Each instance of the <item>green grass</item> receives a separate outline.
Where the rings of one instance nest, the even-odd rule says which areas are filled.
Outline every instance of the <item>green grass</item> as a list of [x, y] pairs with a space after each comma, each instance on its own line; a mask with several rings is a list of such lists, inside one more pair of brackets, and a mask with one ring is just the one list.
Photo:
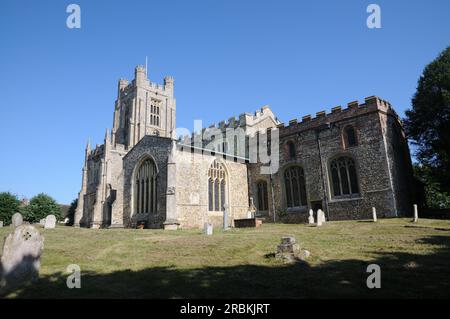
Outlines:
[[[233, 229], [226, 232], [216, 231], [213, 236], [205, 236], [198, 230], [169, 231], [157, 230], [103, 230], [81, 229], [61, 226], [54, 230], [39, 229], [46, 239], [39, 280], [30, 286], [5, 293], [4, 297], [39, 298], [223, 298], [231, 297], [256, 298], [324, 298], [335, 297], [339, 298], [358, 297], [366, 298], [395, 297], [419, 298], [450, 297], [450, 221], [444, 221], [421, 219], [418, 224], [411, 223], [409, 219], [383, 219], [375, 223], [364, 221], [328, 222], [321, 228], [302, 225], [264, 224], [260, 229]], [[305, 262], [287, 264], [271, 256], [283, 235], [294, 235], [301, 247], [311, 252], [311, 257]], [[79, 264], [82, 272], [81, 289], [68, 289], [66, 285], [66, 269], [69, 264]], [[371, 262], [381, 266], [381, 289], [368, 289], [366, 285], [366, 268]], [[2, 238], [11, 230], [6, 226], [0, 232]]]

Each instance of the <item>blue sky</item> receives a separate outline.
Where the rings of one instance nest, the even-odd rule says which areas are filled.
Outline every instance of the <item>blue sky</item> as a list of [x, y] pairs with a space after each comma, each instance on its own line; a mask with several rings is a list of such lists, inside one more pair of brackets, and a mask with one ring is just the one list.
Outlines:
[[[132, 80], [134, 67], [145, 62], [145, 56], [149, 57], [149, 79], [160, 84], [165, 74], [175, 77], [175, 93], [177, 100], [177, 126], [192, 129], [194, 119], [202, 119], [205, 124], [215, 123], [243, 112], [251, 112], [267, 103], [283, 122], [356, 100], [362, 101], [366, 96], [377, 95], [390, 101], [402, 117], [409, 105], [422, 69], [450, 43], [450, 0], [412, 1], [345, 0], [337, 1], [253, 1], [247, 0], [169, 1], [42, 1], [2, 0], [0, 4], [0, 84], [2, 95], [0, 102], [0, 135], [2, 139], [0, 162], [0, 191], [9, 191], [28, 198], [40, 192], [46, 192], [62, 203], [68, 203], [77, 196], [80, 186], [85, 143], [90, 137], [93, 144], [102, 143], [106, 128], [111, 126], [118, 79], [122, 76]], [[81, 6], [81, 29], [67, 29], [66, 24], [66, 8], [71, 2]], [[381, 6], [381, 29], [368, 29], [366, 8], [371, 2]]]

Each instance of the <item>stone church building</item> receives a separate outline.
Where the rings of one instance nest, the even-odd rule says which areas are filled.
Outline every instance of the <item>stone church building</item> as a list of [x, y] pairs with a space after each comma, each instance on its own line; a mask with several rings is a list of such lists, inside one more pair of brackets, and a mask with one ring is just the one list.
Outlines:
[[[313, 117], [307, 114], [300, 121], [293, 119], [286, 125], [279, 121], [267, 105], [252, 114], [246, 113], [176, 139], [176, 104], [173, 78], [165, 76], [163, 85], [149, 82], [146, 68], [139, 66], [135, 70], [135, 78], [130, 82], [124, 79], [119, 80], [114, 112], [112, 131], [107, 130], [103, 144], [93, 147], [87, 144], [82, 172], [82, 184], [75, 216], [75, 225], [95, 228], [134, 227], [141, 224], [149, 228], [201, 228], [206, 221], [222, 227], [224, 219], [233, 227], [234, 220], [247, 218], [251, 213], [268, 221], [303, 222], [307, 220], [309, 209], [323, 209], [328, 220], [362, 219], [371, 217], [371, 207], [376, 207], [379, 216], [391, 217], [411, 214], [412, 171], [409, 151], [401, 121], [389, 102], [374, 96], [366, 98], [364, 103], [349, 102], [347, 108], [335, 107], [328, 113], [320, 111]], [[265, 160], [261, 150], [268, 152]]]

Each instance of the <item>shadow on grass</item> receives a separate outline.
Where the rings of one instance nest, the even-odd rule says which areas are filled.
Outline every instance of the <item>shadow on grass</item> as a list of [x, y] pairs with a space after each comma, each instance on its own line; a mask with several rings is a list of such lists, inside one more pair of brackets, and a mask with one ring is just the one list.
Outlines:
[[[80, 289], [68, 289], [66, 283], [68, 274], [56, 273], [49, 276], [42, 276], [33, 285], [11, 291], [9, 297], [30, 298], [233, 298], [395, 298], [448, 298], [450, 290], [450, 236], [433, 236], [418, 240], [416, 244], [425, 244], [434, 245], [434, 253], [429, 255], [417, 255], [403, 252], [377, 253], [378, 257], [370, 262], [364, 262], [360, 260], [345, 260], [325, 262], [318, 266], [311, 267], [307, 262], [301, 262], [279, 266], [242, 265], [230, 267], [207, 267], [195, 269], [183, 269], [167, 267], [155, 267], [138, 271], [126, 270], [105, 274], [89, 272], [82, 272]], [[366, 271], [368, 265], [374, 263], [381, 266], [381, 289], [367, 289], [366, 280], [369, 275]]]

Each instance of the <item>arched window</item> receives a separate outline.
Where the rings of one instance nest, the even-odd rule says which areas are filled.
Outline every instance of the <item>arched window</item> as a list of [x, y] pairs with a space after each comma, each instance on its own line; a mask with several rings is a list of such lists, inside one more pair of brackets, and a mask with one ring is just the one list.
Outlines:
[[357, 139], [356, 132], [353, 126], [347, 126], [344, 131], [344, 135], [345, 143], [346, 147], [350, 147], [357, 146], [358, 142]]
[[208, 202], [209, 211], [222, 211], [225, 209], [226, 197], [226, 173], [223, 165], [215, 160], [211, 165], [208, 171]]
[[288, 148], [288, 154], [290, 159], [294, 159], [296, 156], [296, 151], [295, 144], [291, 141], [290, 140], [287, 144]]
[[284, 174], [285, 189], [286, 195], [286, 207], [291, 208], [298, 207], [307, 205], [306, 192], [304, 173], [302, 168], [298, 166], [287, 168]]
[[334, 197], [339, 196], [352, 195], [359, 194], [359, 189], [356, 170], [355, 163], [353, 159], [349, 157], [340, 157], [331, 161], [330, 166], [332, 186], [332, 193]]
[[157, 173], [155, 164], [151, 159], [147, 159], [142, 163], [137, 172], [134, 185], [135, 185], [135, 210], [137, 214], [146, 213], [155, 213], [157, 210], [156, 183], [156, 177]]
[[269, 210], [268, 209], [268, 201], [267, 182], [265, 181], [260, 181], [256, 184], [257, 188], [257, 196], [258, 210], [263, 211]]

